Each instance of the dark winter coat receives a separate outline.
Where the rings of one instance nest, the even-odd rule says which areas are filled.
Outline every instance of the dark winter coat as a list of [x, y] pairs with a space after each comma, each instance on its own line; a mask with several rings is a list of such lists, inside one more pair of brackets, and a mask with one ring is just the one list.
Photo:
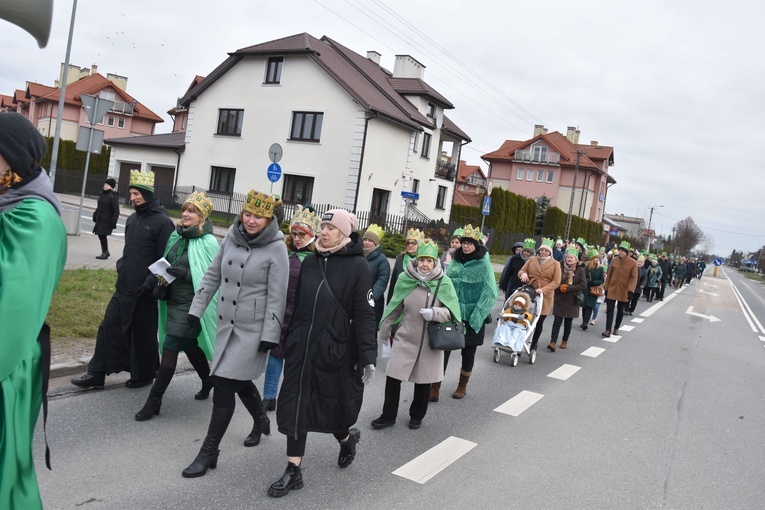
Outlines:
[[638, 273], [636, 287], [632, 290], [637, 293], [640, 293], [647, 283], [647, 271], [645, 265], [638, 265]]
[[116, 228], [120, 213], [119, 196], [117, 192], [113, 190], [105, 190], [100, 193], [97, 202], [97, 206], [92, 217], [94, 224], [93, 233], [97, 235], [111, 235], [112, 231]]
[[[277, 419], [279, 431], [288, 436], [302, 435], [310, 431], [330, 433], [348, 428], [356, 422], [362, 404], [364, 387], [361, 381], [364, 365], [375, 364], [377, 352], [371, 276], [358, 233], [352, 232], [351, 242], [333, 254], [316, 253], [306, 257], [301, 267], [294, 313], [284, 349], [284, 378], [278, 398]], [[329, 286], [346, 312], [341, 311], [326, 289], [320, 265], [324, 266]]]
[[520, 270], [526, 262], [519, 253], [509, 258], [503, 271], [503, 276], [499, 282], [499, 288], [505, 292], [505, 299], [509, 298], [510, 294], [522, 285], [523, 285], [518, 275]]
[[[556, 288], [554, 292], [554, 298], [552, 312], [553, 315], [567, 318], [578, 318], [580, 305], [576, 295], [581, 292], [584, 293], [587, 289], [587, 282], [583, 265], [578, 263], [573, 276], [572, 283], [567, 285], [566, 292], [562, 292], [561, 287]], [[561, 262], [561, 283], [567, 283], [563, 262]]]
[[604, 278], [605, 272], [603, 267], [599, 265], [599, 266], [592, 270], [588, 269], [585, 264], [584, 268], [585, 276], [587, 283], [587, 287], [584, 292], [585, 298], [584, 306], [590, 308], [594, 308], [597, 302], [598, 296], [590, 294], [590, 288], [600, 286], [604, 283]]
[[367, 259], [372, 277], [373, 287], [372, 287], [375, 306], [375, 324], [379, 325], [385, 306], [385, 291], [389, 281], [391, 271], [389, 263], [386, 256], [382, 252], [382, 246], [378, 246], [368, 255]]
[[125, 226], [125, 242], [122, 256], [116, 263], [117, 273], [116, 290], [128, 295], [135, 295], [144, 284], [155, 278], [149, 270], [148, 266], [163, 257], [167, 242], [175, 227], [166, 210], [155, 199], [136, 207], [135, 212], [128, 217]]
[[660, 281], [665, 283], [669, 280], [671, 269], [671, 262], [667, 257], [659, 259], [658, 264], [661, 269], [662, 273]]
[[291, 252], [289, 256], [289, 277], [285, 309], [282, 330], [279, 345], [270, 351], [270, 355], [283, 360], [283, 350], [287, 335], [294, 311], [300, 270], [303, 259], [313, 251], [313, 242], [308, 246], [303, 248], [296, 252]]

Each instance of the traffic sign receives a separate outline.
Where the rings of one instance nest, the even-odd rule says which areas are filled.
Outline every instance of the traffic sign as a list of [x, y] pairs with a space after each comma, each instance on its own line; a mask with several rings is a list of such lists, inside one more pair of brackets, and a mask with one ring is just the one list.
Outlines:
[[400, 195], [404, 198], [418, 200], [419, 198], [419, 193], [405, 191], [402, 191]]
[[487, 196], [489, 196], [490, 198], [493, 188], [493, 182], [492, 180], [488, 180], [487, 191]]
[[491, 202], [491, 197], [487, 195], [484, 199], [482, 209], [482, 213], [485, 217], [486, 216], [490, 214]]
[[282, 170], [279, 164], [275, 162], [268, 166], [267, 173], [268, 180], [272, 182], [278, 182], [282, 174]]
[[281, 159], [283, 154], [282, 147], [277, 143], [275, 143], [270, 146], [269, 151], [269, 159], [274, 163], [278, 163]]
[[81, 101], [86, 112], [86, 117], [89, 124], [94, 125], [102, 122], [105, 114], [115, 105], [115, 101], [108, 100], [95, 96], [86, 94], [82, 94], [80, 97]]
[[721, 258], [718, 258], [714, 259], [714, 265], [716, 266], [720, 266], [724, 263], [723, 262]]
[[75, 148], [77, 150], [90, 152], [96, 154], [101, 154], [102, 147], [104, 136], [104, 131], [90, 127], [83, 126], [79, 126], [78, 135]]

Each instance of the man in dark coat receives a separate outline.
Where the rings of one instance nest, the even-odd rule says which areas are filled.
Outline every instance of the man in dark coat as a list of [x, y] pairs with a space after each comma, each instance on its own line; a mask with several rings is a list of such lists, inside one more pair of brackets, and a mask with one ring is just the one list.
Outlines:
[[126, 220], [124, 254], [117, 262], [117, 274], [116, 289], [107, 307], [104, 318], [98, 330], [94, 354], [89, 364], [87, 373], [71, 381], [74, 385], [84, 388], [103, 389], [105, 375], [129, 370], [132, 378], [125, 383], [128, 388], [138, 388], [151, 384], [156, 375], [159, 361], [158, 356], [157, 326], [158, 314], [157, 302], [152, 293], [156, 283], [156, 278], [147, 267], [162, 257], [168, 240], [175, 227], [164, 208], [154, 198], [153, 187], [154, 173], [133, 170], [130, 177], [130, 197], [136, 211]]
[[373, 224], [368, 227], [363, 237], [363, 246], [364, 254], [367, 259], [372, 276], [373, 287], [372, 285], [375, 313], [375, 324], [378, 329], [385, 306], [385, 298], [384, 294], [389, 282], [391, 270], [387, 258], [382, 252], [382, 248], [380, 242], [384, 235], [383, 229], [377, 225]]
[[658, 264], [661, 269], [662, 273], [660, 284], [658, 297], [659, 301], [663, 301], [665, 291], [667, 284], [670, 279], [671, 269], [671, 262], [668, 258], [666, 252], [662, 252], [659, 258]]
[[505, 301], [518, 288], [523, 284], [518, 276], [518, 273], [528, 259], [534, 255], [534, 251], [530, 249], [523, 249], [523, 242], [517, 242], [513, 247], [515, 254], [508, 259], [504, 268], [498, 284], [499, 288], [505, 293]]
[[107, 259], [110, 255], [108, 248], [108, 243], [107, 236], [111, 235], [113, 230], [116, 229], [120, 213], [119, 197], [116, 191], [116, 181], [112, 178], [107, 178], [104, 184], [103, 189], [98, 198], [97, 207], [92, 216], [94, 223], [93, 233], [98, 236], [101, 245], [102, 253], [95, 258], [103, 260]]

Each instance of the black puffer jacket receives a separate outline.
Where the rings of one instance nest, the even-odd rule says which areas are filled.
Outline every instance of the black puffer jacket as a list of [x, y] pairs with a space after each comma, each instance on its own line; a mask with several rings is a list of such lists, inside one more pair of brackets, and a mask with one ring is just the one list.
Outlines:
[[120, 212], [119, 199], [118, 193], [113, 190], [105, 190], [100, 193], [97, 202], [97, 207], [93, 214], [94, 228], [93, 233], [97, 235], [110, 235], [118, 222]]
[[[356, 422], [363, 401], [363, 386], [361, 379], [364, 365], [375, 364], [377, 355], [371, 275], [358, 234], [354, 232], [351, 236], [351, 242], [336, 253], [325, 257], [319, 254], [308, 255], [302, 263], [294, 312], [283, 352], [285, 361], [284, 378], [278, 399], [277, 416], [279, 431], [290, 436], [305, 434], [310, 431], [330, 433], [349, 427]], [[324, 287], [320, 265], [324, 265], [329, 283], [334, 294], [352, 320], [352, 325]]]

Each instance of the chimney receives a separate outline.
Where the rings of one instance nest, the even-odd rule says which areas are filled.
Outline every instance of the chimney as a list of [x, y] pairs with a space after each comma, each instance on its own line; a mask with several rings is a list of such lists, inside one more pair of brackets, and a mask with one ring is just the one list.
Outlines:
[[567, 126], [567, 131], [566, 138], [573, 143], [575, 143], [576, 131], [577, 131], [575, 127], [573, 127], [569, 126], [568, 128]]
[[409, 55], [396, 55], [393, 74], [393, 77], [398, 78], [409, 78], [422, 79], [424, 76], [424, 72], [425, 66]]
[[534, 127], [533, 137], [534, 136], [535, 137], [541, 134], [546, 134], [547, 130], [543, 127], [545, 126], [537, 123]]
[[372, 61], [378, 65], [380, 65], [381, 58], [381, 54], [375, 51], [368, 51], [367, 54], [367, 58]]
[[128, 78], [123, 76], [117, 75], [113, 73], [107, 73], [106, 79], [113, 83], [122, 90], [127, 91], [127, 84]]
[[93, 75], [97, 74], [98, 68], [96, 64], [93, 64], [91, 68], [91, 75]]
[[580, 130], [577, 129], [575, 132], [575, 137], [574, 144], [578, 144], [579, 142]]
[[593, 146], [598, 146], [598, 141], [593, 140], [593, 141], [590, 142], [590, 145]]

